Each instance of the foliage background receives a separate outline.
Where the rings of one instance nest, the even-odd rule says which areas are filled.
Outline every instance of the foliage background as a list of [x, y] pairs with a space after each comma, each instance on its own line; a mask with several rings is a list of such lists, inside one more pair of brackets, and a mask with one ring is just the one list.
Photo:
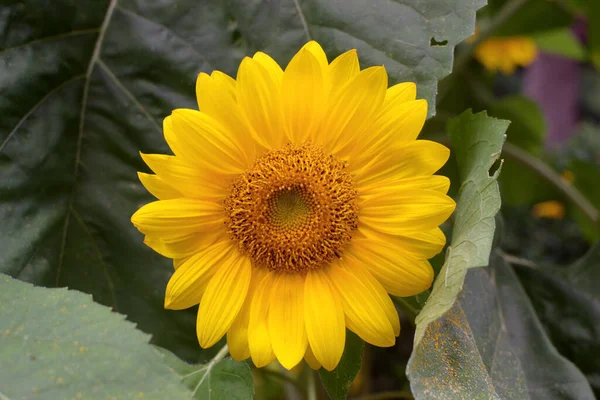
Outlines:
[[[132, 212], [152, 199], [137, 180], [136, 171], [146, 171], [137, 151], [167, 153], [160, 122], [175, 108], [195, 108], [194, 83], [198, 72], [218, 69], [234, 76], [241, 59], [261, 49], [284, 65], [309, 38], [321, 42], [330, 59], [350, 48], [357, 48], [362, 66], [385, 65], [392, 82], [416, 81], [419, 97], [428, 99], [431, 117], [422, 136], [451, 145], [455, 156], [442, 172], [451, 177], [459, 205], [454, 219], [447, 224], [450, 248], [434, 260], [438, 274], [433, 290], [411, 298], [395, 299], [403, 318], [403, 333], [393, 350], [372, 348], [350, 338], [342, 364], [332, 375], [322, 371], [314, 390], [319, 398], [352, 396], [365, 398], [472, 399], [593, 399], [600, 391], [599, 343], [600, 327], [598, 240], [600, 84], [600, 35], [595, 21], [600, 9], [593, 0], [491, 0], [486, 8], [483, 0], [385, 0], [145, 1], [6, 0], [0, 6], [0, 272], [7, 274], [0, 281], [0, 398], [188, 398], [196, 387], [195, 398], [301, 398], [313, 392], [314, 377], [306, 370], [287, 374], [276, 368], [257, 370], [223, 357], [219, 346], [200, 352], [195, 335], [195, 311], [163, 311], [164, 289], [172, 271], [170, 263], [147, 248], [129, 221]], [[579, 67], [574, 98], [577, 125], [558, 140], [552, 133], [556, 115], [570, 108], [549, 109], [525, 96], [527, 77], [522, 71], [513, 76], [500, 76], [483, 70], [472, 57], [473, 47], [487, 36], [534, 36], [539, 48]], [[532, 214], [537, 202], [556, 200], [567, 210], [563, 219], [539, 218]], [[553, 93], [550, 79], [544, 97], [565, 98], [564, 86]], [[580, 41], [570, 30], [579, 19], [586, 40]], [[473, 33], [478, 9], [479, 38], [475, 42], [461, 43]], [[94, 296], [58, 289], [35, 288], [20, 281], [48, 287], [68, 287]], [[468, 108], [512, 121], [511, 125], [483, 114], [463, 113]], [[136, 324], [137, 329], [98, 304], [106, 305]], [[559, 177], [567, 169], [575, 177], [572, 185]], [[590, 248], [588, 257], [577, 261]]]

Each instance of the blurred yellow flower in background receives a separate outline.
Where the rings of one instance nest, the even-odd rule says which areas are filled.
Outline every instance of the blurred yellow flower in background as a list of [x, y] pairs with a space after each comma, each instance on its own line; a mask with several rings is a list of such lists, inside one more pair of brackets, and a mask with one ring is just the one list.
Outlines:
[[269, 56], [260, 52], [242, 61], [235, 80], [222, 73], [200, 74], [197, 81], [198, 110], [178, 109], [164, 120], [164, 135], [174, 155], [141, 155], [154, 174], [139, 173], [142, 184], [160, 200], [145, 205], [132, 216], [132, 222], [145, 236], [145, 243], [161, 254], [174, 260], [175, 271], [166, 288], [165, 308], [184, 309], [200, 303], [196, 331], [201, 347], [213, 346], [226, 334], [230, 353], [236, 361], [250, 357], [259, 368], [276, 359], [289, 370], [305, 359], [312, 368], [334, 369], [343, 355], [346, 327], [371, 344], [391, 347], [400, 331], [399, 317], [389, 295], [410, 296], [430, 288], [434, 274], [428, 259], [440, 252], [446, 239], [439, 227], [453, 212], [456, 203], [446, 195], [450, 183], [446, 177], [433, 175], [449, 158], [449, 149], [435, 142], [417, 139], [427, 116], [427, 101], [416, 99], [416, 85], [404, 82], [390, 87], [384, 67], [360, 69], [356, 51], [348, 51], [329, 63], [321, 46], [313, 41], [305, 45], [291, 60], [285, 71]]
[[512, 37], [492, 37], [484, 40], [475, 47], [474, 54], [475, 58], [488, 70], [494, 72], [499, 71], [505, 74], [511, 74], [519, 67], [525, 67], [531, 64], [536, 58], [538, 54], [536, 44], [530, 37], [518, 36]]

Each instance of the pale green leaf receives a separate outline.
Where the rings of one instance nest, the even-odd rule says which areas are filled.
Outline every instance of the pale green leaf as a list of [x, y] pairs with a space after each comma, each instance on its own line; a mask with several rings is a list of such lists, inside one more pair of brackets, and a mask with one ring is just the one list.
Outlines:
[[450, 309], [462, 287], [465, 275], [469, 268], [487, 266], [495, 229], [494, 217], [500, 208], [500, 197], [497, 180], [500, 168], [490, 173], [492, 166], [500, 158], [500, 154], [509, 122], [488, 117], [485, 112], [473, 115], [471, 111], [467, 111], [448, 123], [448, 130], [452, 143], [452, 149], [457, 159], [461, 181], [461, 186], [454, 216], [454, 225], [451, 243], [447, 250], [446, 259], [426, 304], [416, 319], [417, 327], [415, 337], [415, 348], [419, 343], [429, 323], [437, 319]]
[[188, 399], [191, 393], [181, 382], [178, 376], [165, 365], [162, 358], [148, 342], [150, 336], [135, 329], [134, 325], [109, 309], [92, 301], [91, 296], [70, 290], [39, 288], [0, 274], [0, 398], [57, 400], [74, 399], [143, 399], [147, 400]]
[[[433, 289], [427, 302], [416, 319], [416, 329], [413, 352], [407, 368], [407, 373], [413, 386], [421, 379], [422, 359], [425, 349], [435, 337], [435, 326], [429, 325], [451, 309], [462, 287], [468, 269], [488, 265], [495, 228], [495, 216], [500, 207], [500, 196], [497, 180], [500, 168], [490, 171], [499, 158], [509, 122], [489, 117], [484, 113], [474, 114], [469, 110], [448, 123], [448, 130], [452, 144], [452, 149], [457, 159], [461, 183], [454, 219], [454, 225], [451, 243], [447, 250], [445, 262], [434, 284]], [[433, 371], [439, 372], [432, 366]]]

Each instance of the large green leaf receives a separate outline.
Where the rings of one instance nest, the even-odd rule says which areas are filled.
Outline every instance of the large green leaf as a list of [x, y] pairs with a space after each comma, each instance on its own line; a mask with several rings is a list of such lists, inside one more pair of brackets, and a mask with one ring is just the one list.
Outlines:
[[93, 302], [91, 296], [66, 289], [38, 288], [0, 273], [0, 399], [30, 399], [61, 400], [74, 398], [97, 399], [117, 398], [121, 399], [188, 399], [191, 392], [181, 383], [180, 378], [165, 365], [161, 356], [148, 342], [150, 336], [135, 329], [132, 323], [124, 320], [124, 316], [114, 313], [109, 309]]
[[349, 48], [358, 48], [362, 65], [385, 64], [392, 81], [415, 80], [420, 92], [433, 106], [437, 80], [451, 72], [453, 46], [473, 32], [475, 11], [485, 0], [440, 0], [432, 1], [284, 0], [265, 2], [206, 0], [167, 0], [159, 2], [124, 0], [22, 0], [13, 0], [0, 5], [0, 115], [0, 220], [0, 271], [23, 280], [49, 286], [68, 286], [93, 294], [96, 301], [109, 305], [138, 323], [140, 329], [153, 334], [153, 341], [188, 359], [199, 360], [194, 313], [163, 311], [163, 292], [172, 270], [170, 262], [143, 246], [141, 236], [128, 221], [133, 211], [152, 199], [137, 180], [136, 171], [145, 169], [137, 152], [168, 152], [161, 133], [161, 121], [174, 108], [195, 107], [194, 86], [197, 73], [217, 68], [235, 76], [236, 68], [243, 56], [260, 49], [268, 52], [284, 63], [311, 37], [320, 41], [331, 58]]
[[430, 398], [459, 400], [488, 399], [517, 400], [536, 399], [559, 400], [567, 399], [578, 400], [595, 399], [591, 389], [583, 374], [568, 360], [559, 353], [550, 340], [510, 265], [499, 255], [494, 255], [488, 268], [471, 270], [467, 275], [464, 290], [450, 312], [432, 324], [412, 358], [411, 387], [416, 399], [426, 399]]
[[461, 186], [458, 198], [451, 244], [447, 249], [445, 262], [435, 282], [429, 299], [416, 319], [416, 329], [413, 352], [407, 368], [407, 374], [414, 388], [424, 377], [424, 370], [432, 371], [436, 374], [443, 374], [444, 369], [438, 370], [435, 364], [430, 366], [424, 358], [427, 354], [427, 350], [439, 336], [437, 332], [438, 325], [430, 325], [451, 309], [462, 287], [468, 268], [487, 266], [495, 230], [494, 218], [500, 207], [500, 196], [497, 181], [499, 170], [491, 171], [492, 167], [499, 157], [509, 122], [488, 117], [485, 113], [473, 114], [467, 111], [449, 122], [448, 129], [457, 161], [461, 178]]

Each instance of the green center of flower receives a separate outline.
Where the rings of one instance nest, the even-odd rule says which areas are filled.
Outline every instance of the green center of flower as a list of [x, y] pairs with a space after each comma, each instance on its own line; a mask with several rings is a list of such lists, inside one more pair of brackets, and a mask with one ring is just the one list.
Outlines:
[[341, 255], [357, 226], [357, 195], [352, 178], [348, 173], [345, 164], [333, 156], [325, 154], [321, 148], [308, 144], [300, 146], [288, 145], [281, 149], [269, 152], [259, 158], [253, 166], [236, 180], [225, 203], [225, 209], [228, 218], [226, 223], [233, 240], [237, 242], [241, 250], [249, 255], [257, 266], [279, 271], [302, 272], [325, 265]]
[[302, 187], [296, 186], [292, 186], [276, 192], [268, 198], [269, 205], [267, 219], [270, 224], [281, 229], [297, 229], [307, 224], [309, 219], [314, 201], [309, 194]]

